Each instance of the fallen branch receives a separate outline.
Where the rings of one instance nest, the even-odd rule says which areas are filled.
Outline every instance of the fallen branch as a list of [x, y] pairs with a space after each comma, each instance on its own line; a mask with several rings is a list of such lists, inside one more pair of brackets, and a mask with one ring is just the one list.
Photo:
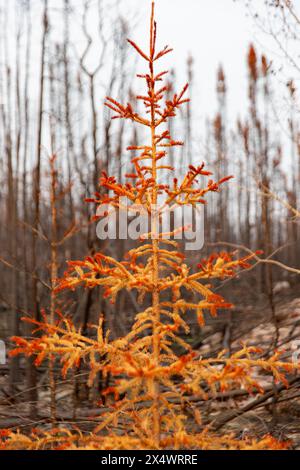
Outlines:
[[[236, 418], [261, 405], [284, 390], [286, 390], [286, 385], [281, 385], [273, 388], [268, 392], [261, 396], [253, 400], [240, 409], [231, 410], [218, 416], [212, 423], [212, 429], [217, 432], [220, 429], [226, 424]], [[300, 382], [300, 377], [298, 376], [289, 381], [289, 386], [293, 385], [298, 382]]]

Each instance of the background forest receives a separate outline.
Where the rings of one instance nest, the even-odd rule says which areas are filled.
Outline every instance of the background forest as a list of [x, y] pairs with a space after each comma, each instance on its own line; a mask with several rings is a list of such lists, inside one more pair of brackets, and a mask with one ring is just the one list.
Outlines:
[[[131, 292], [121, 291], [114, 306], [101, 294], [99, 287], [56, 294], [53, 287], [66, 269], [66, 260], [76, 260], [100, 251], [118, 260], [133, 246], [130, 240], [102, 241], [97, 238], [95, 221], [96, 208], [85, 200], [99, 190], [99, 177], [103, 171], [124, 183], [126, 174], [133, 171], [126, 147], [140, 145], [145, 132], [128, 121], [110, 119], [114, 113], [104, 106], [105, 96], [116, 96], [120, 102], [137, 104], [132, 85], [139, 63], [131, 55], [127, 39], [135, 36], [135, 25], [148, 20], [148, 8], [140, 7], [125, 15], [122, 0], [14, 0], [0, 3], [0, 202], [2, 217], [0, 233], [0, 336], [10, 351], [10, 336], [31, 336], [31, 328], [19, 320], [26, 315], [39, 321], [43, 311], [52, 319], [57, 311], [71, 318], [75, 325], [81, 325], [83, 334], [93, 337], [94, 332], [90, 327], [102, 314], [104, 331], [110, 330], [112, 339], [127, 334], [139, 309], [135, 296]], [[196, 82], [198, 62], [187, 55], [185, 68], [177, 78], [176, 63], [170, 71], [167, 93], [169, 99], [184, 82], [189, 81], [192, 101], [179, 110], [176, 122], [168, 121], [169, 131], [185, 142], [185, 146], [170, 148], [168, 161], [177, 171], [204, 161], [217, 182], [227, 175], [234, 175], [234, 179], [217, 194], [208, 195], [205, 210], [205, 244], [201, 252], [185, 252], [188, 262], [195, 267], [212, 252], [228, 251], [242, 256], [253, 255], [254, 263], [232, 279], [213, 281], [214, 289], [235, 305], [230, 311], [221, 310], [218, 318], [209, 318], [202, 328], [191, 314], [189, 318], [192, 347], [205, 357], [225, 350], [232, 352], [242, 340], [273, 351], [278, 347], [296, 351], [300, 346], [300, 247], [299, 243], [300, 173], [300, 134], [298, 85], [300, 73], [300, 5], [298, 0], [240, 1], [240, 5], [253, 24], [253, 40], [244, 59], [247, 88], [242, 114], [233, 118], [227, 97], [230, 84], [227, 79], [225, 62], [216, 70], [215, 87], [217, 109], [214, 115], [203, 116], [196, 91], [202, 84]], [[84, 365], [62, 379], [56, 362], [52, 363], [49, 376], [46, 363], [36, 368], [31, 359], [13, 357], [0, 366], [0, 428], [23, 428], [48, 421], [53, 403], [51, 380], [55, 382], [55, 413], [57, 421], [81, 423], [85, 427], [98, 402], [98, 392], [109, 386], [109, 378], [101, 376], [91, 388], [86, 385], [87, 370]], [[218, 415], [217, 430], [231, 422], [238, 431], [256, 426], [267, 432], [275, 430], [279, 437], [292, 437], [299, 446], [300, 408], [296, 382], [287, 392], [269, 390], [267, 382], [265, 399], [249, 401], [249, 396], [241, 390], [232, 390], [219, 399], [205, 402], [206, 409]], [[238, 399], [242, 417], [226, 414], [227, 404]], [[163, 41], [168, 41], [167, 33], [160, 31]]]

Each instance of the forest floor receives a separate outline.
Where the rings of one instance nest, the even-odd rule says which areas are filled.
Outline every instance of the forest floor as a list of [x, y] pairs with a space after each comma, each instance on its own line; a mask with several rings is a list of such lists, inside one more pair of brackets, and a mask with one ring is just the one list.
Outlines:
[[[212, 350], [218, 352], [221, 348], [234, 350], [242, 343], [261, 348], [270, 353], [276, 349], [285, 351], [282, 358], [300, 361], [300, 291], [299, 287], [290, 289], [274, 297], [273, 310], [270, 306], [270, 302], [265, 299], [254, 306], [236, 304], [235, 308], [230, 314], [226, 313], [220, 316], [215, 323], [206, 327], [201, 334], [205, 336], [199, 349], [202, 355], [210, 355]], [[239, 435], [262, 435], [270, 433], [281, 439], [292, 439], [294, 448], [300, 449], [300, 380], [294, 376], [289, 377], [290, 386], [287, 388], [278, 386], [266, 375], [261, 370], [258, 374], [259, 382], [265, 388], [265, 394], [260, 397], [250, 395], [242, 390], [233, 390], [219, 396], [217, 400], [212, 400], [205, 406], [207, 414], [216, 416], [215, 428], [224, 431], [231, 431]]]
[[[201, 411], [204, 424], [208, 416], [210, 423], [213, 416], [215, 429], [219, 432], [231, 431], [240, 436], [247, 434], [259, 436], [271, 433], [280, 439], [292, 439], [294, 448], [300, 449], [300, 378], [289, 377], [290, 385], [288, 389], [276, 385], [268, 376], [258, 372], [259, 383], [263, 385], [265, 392], [262, 396], [249, 395], [245, 390], [230, 390], [206, 401], [193, 397], [188, 398], [189, 403]], [[293, 289], [275, 296], [273, 312], [267, 299], [254, 306], [237, 304], [231, 313], [224, 313], [201, 330], [198, 343], [194, 345], [202, 356], [212, 355], [223, 349], [235, 350], [242, 342], [262, 348], [271, 353], [275, 347], [286, 351], [283, 357], [290, 358], [293, 352], [300, 355], [300, 289]], [[25, 399], [24, 385], [19, 384], [17, 395], [13, 398], [9, 397], [7, 370], [6, 366], [0, 366], [0, 428], [19, 429], [26, 432], [33, 427], [49, 428], [50, 424], [50, 394], [48, 386], [48, 374], [47, 367], [39, 369], [39, 398], [37, 419], [32, 420], [28, 415], [28, 404]], [[76, 399], [74, 392], [74, 376], [64, 380], [58, 376], [57, 381], [57, 408], [58, 422], [64, 425], [75, 425], [85, 430], [92, 430], [106, 406], [99, 407], [96, 390], [88, 391], [85, 385], [87, 372], [82, 370], [81, 376], [77, 376], [76, 381], [81, 384], [77, 387]]]

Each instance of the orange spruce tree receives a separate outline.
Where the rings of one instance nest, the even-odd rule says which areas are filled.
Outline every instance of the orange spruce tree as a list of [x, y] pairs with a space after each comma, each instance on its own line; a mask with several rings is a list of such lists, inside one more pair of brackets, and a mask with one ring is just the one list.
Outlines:
[[[186, 311], [194, 312], [200, 324], [205, 325], [205, 312], [215, 316], [219, 309], [228, 309], [232, 306], [212, 291], [208, 281], [233, 277], [238, 269], [248, 267], [250, 257], [236, 260], [228, 253], [213, 254], [199, 264], [197, 272], [192, 272], [174, 240], [175, 231], [167, 234], [160, 232], [161, 211], [156, 209], [159, 197], [164, 197], [163, 207], [204, 204], [207, 192], [217, 192], [228, 177], [216, 182], [209, 179], [211, 174], [203, 166], [191, 166], [180, 182], [176, 177], [171, 184], [158, 184], [158, 177], [161, 171], [175, 171], [165, 162], [169, 147], [184, 145], [172, 137], [164, 126], [188, 100], [185, 96], [188, 86], [170, 100], [163, 102], [167, 87], [160, 84], [167, 72], [157, 72], [154, 65], [172, 50], [168, 47], [156, 51], [156, 23], [154, 19], [154, 3], [152, 3], [149, 52], [143, 52], [135, 42], [128, 40], [148, 66], [147, 73], [137, 76], [146, 82], [146, 95], [137, 97], [145, 107], [145, 114], [137, 113], [129, 103], [125, 106], [108, 97], [106, 104], [115, 114], [114, 118], [128, 119], [148, 129], [149, 137], [147, 144], [128, 148], [136, 154], [132, 159], [134, 173], [127, 175], [128, 181], [124, 184], [118, 183], [114, 177], [103, 173], [100, 180], [101, 191], [94, 200], [100, 207], [109, 205], [121, 210], [121, 198], [126, 197], [132, 205], [142, 206], [152, 217], [151, 231], [143, 236], [138, 247], [130, 251], [124, 261], [119, 261], [102, 253], [98, 253], [81, 261], [69, 262], [69, 267], [63, 278], [58, 281], [57, 291], [84, 286], [89, 289], [99, 285], [103, 288], [105, 296], [113, 302], [122, 289], [135, 292], [141, 305], [147, 295], [151, 297], [151, 305], [137, 314], [131, 331], [124, 337], [110, 340], [108, 332], [103, 336], [102, 317], [96, 327], [96, 339], [87, 337], [69, 320], [60, 315], [55, 325], [28, 319], [42, 333], [35, 339], [13, 338], [17, 346], [10, 355], [23, 354], [36, 357], [36, 366], [55, 355], [61, 358], [63, 376], [83, 361], [90, 367], [89, 384], [93, 384], [99, 372], [111, 378], [112, 384], [103, 393], [115, 399], [102, 413], [99, 407], [99, 423], [92, 433], [85, 433], [67, 428], [33, 433], [30, 437], [7, 430], [2, 430], [2, 447], [12, 449], [20, 448], [33, 449], [279, 449], [288, 446], [268, 435], [258, 440], [251, 438], [239, 440], [231, 435], [215, 435], [210, 430], [210, 423], [203, 424], [200, 411], [194, 408], [188, 400], [191, 395], [206, 399], [233, 387], [244, 387], [252, 393], [263, 393], [262, 388], [256, 378], [257, 367], [274, 376], [277, 381], [287, 382], [286, 375], [298, 366], [285, 362], [278, 351], [266, 358], [258, 348], [246, 346], [229, 356], [224, 350], [217, 357], [203, 358], [183, 339], [183, 333], [189, 334], [189, 327], [185, 319]], [[185, 293], [193, 293], [197, 303], [185, 300]]]

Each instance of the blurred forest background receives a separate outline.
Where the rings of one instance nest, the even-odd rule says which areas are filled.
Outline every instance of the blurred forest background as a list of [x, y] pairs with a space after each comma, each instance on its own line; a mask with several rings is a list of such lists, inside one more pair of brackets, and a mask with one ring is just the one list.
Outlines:
[[[9, 348], [10, 335], [29, 334], [19, 318], [28, 315], [38, 319], [43, 309], [49, 314], [57, 309], [68, 315], [87, 332], [100, 313], [104, 315], [105, 325], [114, 337], [127, 332], [138, 309], [135, 298], [123, 292], [114, 306], [105, 301], [97, 289], [54, 296], [55, 279], [63, 273], [68, 259], [80, 259], [101, 249], [119, 259], [131, 246], [127, 240], [100, 242], [96, 235], [96, 225], [91, 221], [96, 207], [83, 201], [98, 190], [99, 175], [104, 171], [122, 181], [126, 172], [130, 172], [126, 145], [137, 145], [143, 139], [137, 128], [121, 121], [110, 121], [110, 114], [103, 104], [106, 95], [117, 97], [121, 102], [134, 101], [132, 84], [139, 65], [128, 58], [127, 37], [134, 37], [134, 27], [143, 13], [132, 11], [131, 18], [121, 12], [122, 0], [14, 0], [0, 3], [0, 201], [2, 217], [0, 233], [0, 336]], [[200, 135], [195, 114], [201, 112], [201, 104], [194, 99], [180, 116], [177, 137], [187, 143], [182, 149], [170, 152], [170, 162], [178, 171], [190, 164], [204, 161], [217, 179], [231, 174], [236, 177], [221, 192], [210, 197], [205, 214], [205, 246], [200, 253], [187, 252], [187, 257], [196, 264], [210, 252], [222, 250], [237, 251], [242, 255], [257, 250], [262, 250], [253, 267], [235, 279], [217, 286], [235, 306], [231, 314], [225, 313], [202, 330], [193, 324], [195, 346], [206, 352], [230, 347], [246, 335], [255, 342], [283, 345], [299, 337], [300, 311], [299, 279], [300, 253], [299, 239], [300, 181], [300, 131], [298, 86], [300, 74], [300, 1], [269, 0], [257, 11], [257, 2], [239, 0], [265, 42], [271, 56], [260, 53], [261, 47], [251, 43], [244, 61], [248, 82], [242, 116], [229, 120], [228, 83], [225, 63], [216, 70], [215, 86], [217, 111], [214, 116], [203, 116], [205, 123]], [[31, 362], [14, 359], [0, 366], [0, 399], [7, 405], [0, 418], [7, 424], [19, 421], [12, 410], [18, 400], [31, 405], [31, 415], [37, 414], [37, 398], [47, 397], [44, 370], [36, 371]], [[85, 371], [80, 371], [64, 383], [57, 400], [72, 399], [74, 411], [85, 393], [93, 401], [92, 391], [84, 391]], [[190, 82], [192, 92], [202, 84], [195, 83], [195, 62], [190, 54], [186, 57], [185, 80]], [[170, 95], [182, 84], [173, 70], [169, 89]]]

